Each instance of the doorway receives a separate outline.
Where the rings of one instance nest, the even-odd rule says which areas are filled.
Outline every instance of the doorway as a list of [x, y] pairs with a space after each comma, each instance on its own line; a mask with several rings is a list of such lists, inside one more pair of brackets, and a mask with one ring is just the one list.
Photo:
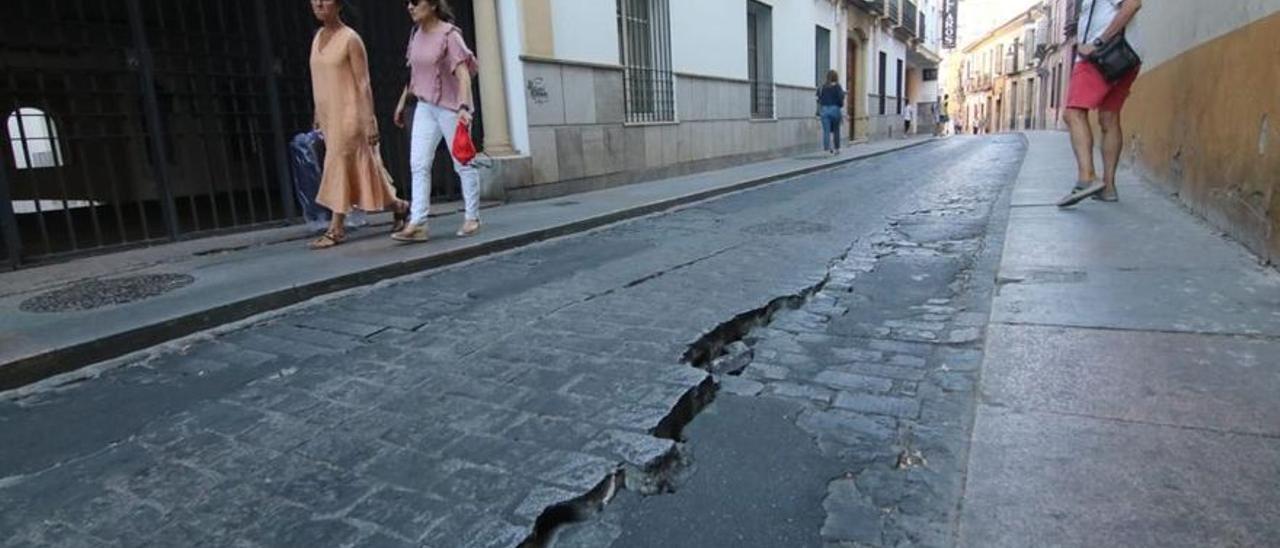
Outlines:
[[845, 74], [846, 110], [848, 121], [848, 141], [851, 143], [857, 139], [857, 132], [856, 121], [858, 117], [858, 99], [860, 95], [857, 91], [858, 48], [857, 41], [851, 38], [847, 40]]

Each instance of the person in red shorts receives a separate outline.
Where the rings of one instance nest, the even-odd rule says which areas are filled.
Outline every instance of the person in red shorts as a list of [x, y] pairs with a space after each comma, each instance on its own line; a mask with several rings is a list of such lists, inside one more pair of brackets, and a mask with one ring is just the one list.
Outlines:
[[[1136, 67], [1128, 74], [1114, 81], [1108, 81], [1089, 58], [1099, 47], [1125, 31], [1142, 5], [1141, 0], [1083, 0], [1077, 29], [1081, 32], [1078, 54], [1069, 83], [1064, 118], [1070, 130], [1072, 146], [1077, 160], [1078, 174], [1077, 181], [1072, 191], [1058, 202], [1058, 207], [1068, 207], [1088, 198], [1109, 202], [1119, 201], [1115, 183], [1116, 172], [1123, 147], [1123, 135], [1119, 116], [1141, 67]], [[1091, 110], [1097, 110], [1101, 132], [1104, 169], [1102, 181], [1098, 181], [1094, 165], [1094, 138], [1089, 116]]]

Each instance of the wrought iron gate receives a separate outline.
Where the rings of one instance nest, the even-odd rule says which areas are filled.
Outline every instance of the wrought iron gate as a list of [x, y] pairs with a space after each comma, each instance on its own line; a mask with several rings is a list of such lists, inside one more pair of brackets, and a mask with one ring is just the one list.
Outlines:
[[[0, 115], [5, 117], [3, 150], [0, 162], [0, 263], [15, 265], [87, 252], [167, 241], [290, 221], [295, 215], [285, 144], [290, 135], [311, 128], [312, 112], [308, 54], [316, 25], [304, 1], [214, 0], [8, 0], [0, 29]], [[403, 195], [408, 196], [407, 134], [395, 130], [390, 117], [406, 78], [403, 49], [411, 26], [401, 2], [355, 1], [349, 22], [366, 38], [385, 159]], [[439, 162], [434, 195], [450, 199], [459, 193], [447, 161]], [[470, 15], [470, 1], [454, 2], [460, 14]], [[468, 21], [459, 21], [473, 44], [474, 35]]]

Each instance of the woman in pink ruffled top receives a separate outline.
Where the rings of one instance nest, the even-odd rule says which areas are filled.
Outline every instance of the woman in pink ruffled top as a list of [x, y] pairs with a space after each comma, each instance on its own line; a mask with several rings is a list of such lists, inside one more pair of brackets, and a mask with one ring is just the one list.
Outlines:
[[[407, 61], [411, 75], [395, 113], [395, 122], [402, 128], [408, 99], [416, 96], [417, 102], [413, 117], [410, 158], [412, 181], [412, 202], [410, 218], [404, 229], [391, 236], [398, 241], [413, 242], [427, 241], [429, 237], [427, 226], [428, 219], [432, 165], [436, 149], [442, 137], [451, 151], [458, 122], [471, 125], [473, 108], [471, 85], [477, 66], [475, 56], [465, 43], [460, 29], [452, 24], [453, 16], [447, 0], [408, 0], [408, 11], [416, 26], [410, 38], [407, 50]], [[479, 175], [474, 166], [461, 164], [454, 158], [454, 167], [461, 179], [465, 209], [464, 221], [457, 236], [471, 236], [479, 230]]]

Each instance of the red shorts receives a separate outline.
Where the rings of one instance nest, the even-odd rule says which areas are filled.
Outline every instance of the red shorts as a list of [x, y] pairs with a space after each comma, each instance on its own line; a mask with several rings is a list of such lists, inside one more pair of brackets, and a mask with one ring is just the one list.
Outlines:
[[1087, 110], [1098, 110], [1119, 113], [1128, 97], [1133, 83], [1136, 79], [1141, 67], [1136, 68], [1129, 74], [1114, 82], [1108, 82], [1093, 63], [1083, 60], [1077, 60], [1071, 76], [1067, 93], [1066, 107]]

